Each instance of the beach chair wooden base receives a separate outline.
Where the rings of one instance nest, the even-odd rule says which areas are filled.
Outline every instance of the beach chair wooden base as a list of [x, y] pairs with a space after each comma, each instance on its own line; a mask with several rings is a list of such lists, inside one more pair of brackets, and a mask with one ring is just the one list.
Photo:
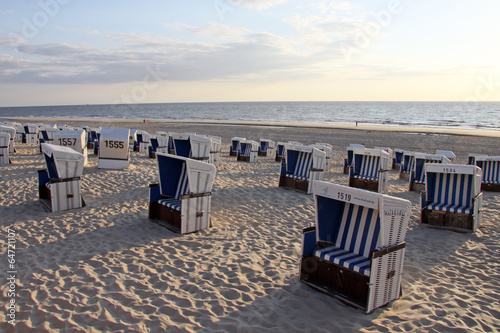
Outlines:
[[98, 155], [99, 153], [99, 149], [100, 148], [96, 147], [94, 149], [94, 155]]
[[279, 187], [282, 187], [294, 189], [304, 192], [308, 192], [309, 185], [309, 181], [293, 178], [292, 177], [280, 176], [279, 183]]
[[149, 158], [156, 158], [156, 152], [149, 152]]
[[399, 179], [408, 180], [410, 179], [410, 173], [400, 172], [399, 177]]
[[369, 277], [313, 255], [302, 257], [300, 267], [300, 280], [313, 288], [339, 299], [343, 302], [366, 311], [368, 301], [369, 289]]
[[260, 156], [267, 157], [268, 155], [266, 151], [258, 151], [258, 156]]
[[500, 183], [482, 183], [481, 186], [481, 190], [483, 191], [500, 192]]
[[237, 161], [250, 162], [250, 156], [243, 156], [239, 155], [241, 156], [237, 156]]
[[230, 152], [229, 155], [230, 156], [237, 156], [237, 152], [235, 150], [234, 152]]
[[413, 182], [410, 182], [409, 189], [409, 191], [414, 191], [418, 192], [425, 191], [425, 184]]
[[181, 229], [181, 213], [178, 211], [168, 207], [161, 205], [157, 203], [150, 203], [149, 212], [149, 218], [154, 222], [175, 232], [180, 233]]
[[393, 170], [397, 169], [400, 169], [401, 165], [399, 164], [393, 163], [392, 168]]
[[351, 177], [350, 179], [349, 177], [349, 186], [352, 187], [378, 192], [379, 185], [378, 181], [372, 180], [363, 179]]
[[472, 215], [468, 214], [455, 213], [449, 212], [439, 211], [424, 209], [421, 213], [421, 219], [422, 223], [426, 223], [431, 227], [436, 227], [458, 231], [464, 232], [465, 231], [472, 231], [473, 227], [473, 219]]
[[[43, 185], [39, 185], [39, 199], [42, 204], [51, 212], [53, 211], [51, 197], [51, 193], [50, 189]], [[81, 201], [81, 206], [75, 208], [81, 208], [86, 206], [86, 203], [82, 196]]]
[[140, 151], [140, 147], [138, 146], [134, 146], [133, 151], [135, 152], [139, 152]]
[[275, 157], [275, 159], [276, 162], [280, 162], [284, 159], [283, 158], [282, 156], [279, 156]]
[[93, 150], [94, 148], [94, 144], [93, 142], [89, 142], [88, 144], [87, 142], [87, 149], [89, 150]]

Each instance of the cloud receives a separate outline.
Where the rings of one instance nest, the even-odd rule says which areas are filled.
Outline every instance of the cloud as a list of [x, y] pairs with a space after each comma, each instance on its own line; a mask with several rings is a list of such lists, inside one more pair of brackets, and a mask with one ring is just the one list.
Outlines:
[[225, 0], [226, 3], [230, 5], [235, 7], [239, 7], [255, 9], [262, 10], [260, 9], [265, 9], [278, 5], [283, 4], [287, 1], [285, 0]]

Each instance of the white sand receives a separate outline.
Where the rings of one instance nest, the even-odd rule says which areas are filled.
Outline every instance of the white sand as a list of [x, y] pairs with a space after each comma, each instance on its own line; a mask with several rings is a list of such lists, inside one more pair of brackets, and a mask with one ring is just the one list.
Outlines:
[[[399, 180], [395, 171], [391, 172], [388, 194], [409, 199], [413, 204], [403, 276], [403, 297], [387, 306], [367, 315], [305, 285], [298, 280], [301, 229], [314, 222], [313, 196], [277, 187], [280, 165], [271, 158], [260, 158], [257, 164], [238, 162], [227, 154], [230, 136], [245, 136], [250, 139], [296, 140], [308, 144], [318, 141], [332, 143], [335, 147], [331, 170], [325, 174], [324, 180], [346, 185], [349, 179], [341, 173], [346, 144], [355, 143], [432, 152], [436, 149], [451, 149], [458, 155], [460, 163], [465, 163], [467, 153], [499, 154], [500, 139], [443, 135], [415, 135], [384, 132], [299, 128], [281, 128], [233, 126], [207, 126], [196, 124], [138, 123], [113, 123], [113, 125], [149, 130], [193, 131], [223, 136], [223, 158], [216, 177], [212, 202], [213, 228], [193, 234], [178, 235], [148, 220], [148, 185], [157, 181], [155, 161], [138, 152], [131, 152], [131, 164], [126, 170], [116, 171], [97, 169], [96, 155], [89, 155], [89, 164], [85, 167], [81, 190], [88, 206], [80, 209], [50, 213], [38, 202], [37, 170], [44, 168], [44, 162], [35, 145], [17, 144], [18, 152], [12, 155], [13, 164], [0, 166], [0, 215], [3, 275], [5, 275], [7, 228], [16, 229], [17, 290], [16, 326], [7, 325], [4, 305], [0, 310], [0, 332], [274, 332], [479, 332], [500, 331], [500, 255], [499, 229], [500, 193], [484, 192], [483, 226], [474, 233], [459, 233], [428, 228], [419, 224], [419, 193], [407, 191], [407, 181]], [[8, 300], [6, 287], [2, 285], [3, 306]]]

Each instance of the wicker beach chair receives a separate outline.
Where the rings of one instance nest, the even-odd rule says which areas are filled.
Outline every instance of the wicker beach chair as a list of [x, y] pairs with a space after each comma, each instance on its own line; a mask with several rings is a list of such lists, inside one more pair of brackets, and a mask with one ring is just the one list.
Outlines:
[[155, 137], [151, 137], [150, 140], [151, 145], [149, 147], [149, 157], [151, 158], [155, 158], [157, 152], [168, 153], [168, 147], [169, 137], [168, 136], [158, 135]]
[[130, 150], [129, 142], [130, 134], [130, 130], [122, 128], [107, 128], [102, 128], [99, 140], [98, 161], [98, 168], [111, 169], [123, 169], [127, 168], [129, 164]]
[[482, 169], [483, 173], [481, 183], [481, 189], [484, 191], [489, 191], [500, 192], [500, 156], [475, 156], [475, 164]]
[[414, 170], [415, 164], [415, 158], [416, 152], [405, 151], [403, 152], [402, 163], [400, 169], [399, 178], [409, 180], [411, 174]]
[[344, 302], [368, 313], [400, 297], [405, 249], [405, 239], [411, 211], [411, 201], [376, 193], [315, 180], [313, 188], [316, 211], [316, 226], [303, 229], [299, 277], [301, 281], [316, 289], [338, 298]]
[[263, 157], [271, 156], [273, 155], [275, 146], [275, 142], [271, 140], [267, 139], [263, 139], [261, 138], [259, 142], [258, 152], [258, 156], [265, 156]]
[[216, 173], [216, 169], [214, 165], [184, 157], [161, 153], [156, 153], [159, 179], [159, 183], [150, 185], [149, 206], [149, 218], [162, 225], [175, 231], [183, 234], [205, 229], [210, 227], [211, 192]]
[[6, 132], [0, 132], [0, 164], [4, 165], [6, 164], [10, 164], [11, 162], [9, 155], [9, 145], [11, 140], [10, 139], [10, 134]]
[[46, 169], [38, 170], [39, 200], [52, 212], [84, 207], [85, 203], [81, 194], [81, 178], [84, 166], [84, 158], [83, 154], [67, 147], [42, 143], [42, 152], [45, 157]]
[[61, 130], [54, 133], [53, 138], [53, 144], [70, 148], [84, 155], [85, 160], [84, 161], [84, 165], [87, 165], [88, 161], [87, 154], [87, 132], [83, 129], [79, 128], [74, 130]]
[[240, 149], [240, 142], [246, 140], [246, 138], [240, 137], [235, 137], [231, 138], [231, 143], [229, 155], [232, 156], [237, 156], [238, 152]]
[[413, 163], [414, 165], [410, 174], [409, 191], [415, 191], [419, 192], [425, 189], [426, 175], [425, 170], [425, 165], [432, 163], [440, 163], [449, 164], [450, 160], [446, 157], [442, 155], [438, 154], [426, 154], [416, 153]]
[[349, 186], [378, 192], [381, 192], [387, 189], [387, 185], [390, 155], [386, 151], [378, 149], [373, 149], [363, 148], [365, 149], [353, 148], [353, 158], [350, 169], [349, 178]]
[[481, 190], [481, 179], [483, 172], [478, 166], [451, 164], [442, 164], [430, 163], [425, 165], [426, 180], [425, 191], [421, 191], [421, 222], [430, 226], [447, 228], [457, 230], [474, 231], [481, 225], [482, 213], [481, 211], [483, 198]]
[[348, 174], [350, 173], [350, 169], [352, 165], [353, 161], [353, 155], [354, 157], [353, 150], [356, 149], [364, 149], [365, 147], [364, 145], [360, 144], [350, 144], [350, 146], [346, 148], [347, 152], [347, 157], [348, 158], [344, 159], [344, 168], [343, 172], [344, 174]]
[[135, 134], [136, 142], [135, 140], [134, 147], [134, 151], [136, 151], [142, 153], [149, 152], [150, 140], [150, 136], [148, 132], [146, 131], [141, 130], [137, 130]]
[[248, 140], [243, 140], [241, 141], [240, 142], [240, 148], [237, 152], [237, 161], [242, 161], [246, 162], [255, 163], [258, 161], [258, 151], [259, 145], [256, 141]]
[[0, 132], [8, 133], [10, 137], [10, 140], [8, 145], [9, 147], [9, 153], [15, 153], [16, 151], [14, 143], [16, 135], [16, 130], [14, 127], [5, 125], [0, 125]]
[[282, 160], [279, 182], [279, 187], [282, 187], [296, 189], [307, 193], [308, 195], [312, 190], [312, 185], [314, 180], [322, 180], [326, 161], [326, 153], [316, 148], [309, 146], [303, 146], [286, 144], [286, 156], [284, 160]]

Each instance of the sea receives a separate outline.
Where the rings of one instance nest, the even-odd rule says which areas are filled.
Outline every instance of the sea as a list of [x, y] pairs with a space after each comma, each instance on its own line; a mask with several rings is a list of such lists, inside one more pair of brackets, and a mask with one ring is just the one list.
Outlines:
[[213, 102], [209, 103], [173, 103], [139, 104], [87, 105], [11, 107], [0, 107], [0, 118], [54, 118], [56, 123], [58, 118], [90, 119], [94, 120], [105, 119], [164, 120], [206, 120], [215, 121], [219, 120], [241, 122], [250, 121], [319, 124], [353, 124], [376, 126], [395, 126], [489, 130], [500, 130], [500, 102]]

